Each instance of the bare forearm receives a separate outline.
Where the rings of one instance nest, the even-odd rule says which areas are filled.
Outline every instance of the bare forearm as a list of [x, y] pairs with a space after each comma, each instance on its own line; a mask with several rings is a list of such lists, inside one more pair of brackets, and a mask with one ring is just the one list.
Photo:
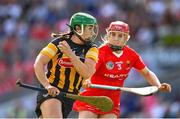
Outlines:
[[39, 82], [45, 87], [49, 86], [50, 85], [47, 79], [46, 78], [44, 69], [44, 65], [40, 62], [36, 62], [34, 65], [34, 68], [36, 76]]
[[145, 76], [146, 80], [152, 85], [159, 87], [161, 86], [161, 84], [159, 80], [155, 74], [151, 71], [149, 71]]
[[86, 79], [91, 77], [95, 71], [95, 65], [93, 69], [93, 66], [90, 68], [84, 63], [78, 58], [80, 57], [77, 57], [73, 52], [70, 56], [71, 62], [75, 68], [78, 73]]
[[78, 58], [80, 57], [77, 57], [73, 51], [72, 51], [70, 47], [66, 41], [62, 41], [61, 43], [60, 41], [58, 47], [61, 51], [62, 52], [67, 56], [70, 58], [71, 62], [76, 70], [80, 75], [86, 79], [92, 76], [92, 75], [95, 71], [95, 62], [90, 59], [86, 59], [84, 63]]

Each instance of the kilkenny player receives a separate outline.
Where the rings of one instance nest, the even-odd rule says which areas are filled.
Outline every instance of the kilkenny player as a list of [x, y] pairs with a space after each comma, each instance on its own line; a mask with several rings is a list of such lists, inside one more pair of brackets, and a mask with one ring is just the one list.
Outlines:
[[[39, 82], [40, 82], [41, 86], [48, 90], [47, 94], [40, 92], [37, 97], [37, 102], [36, 113], [38, 117], [49, 118], [66, 118], [72, 109], [73, 101], [62, 96], [57, 98], [61, 91], [70, 93], [74, 94], [78, 94], [83, 83], [85, 79], [87, 79], [92, 76], [95, 71], [95, 67], [98, 57], [98, 50], [96, 46], [93, 42], [98, 34], [98, 30], [96, 18], [95, 18], [89, 14], [80, 12], [75, 14], [71, 17], [69, 26], [70, 28], [69, 32], [62, 34], [54, 34], [55, 39], [46, 46], [41, 51], [37, 57], [34, 65], [35, 73]], [[45, 66], [47, 66], [47, 70], [44, 69]]]

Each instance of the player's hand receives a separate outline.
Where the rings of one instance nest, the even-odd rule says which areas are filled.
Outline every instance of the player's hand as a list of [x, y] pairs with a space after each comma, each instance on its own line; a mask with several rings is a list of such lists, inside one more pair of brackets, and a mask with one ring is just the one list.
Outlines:
[[171, 92], [171, 85], [166, 83], [162, 83], [160, 87], [159, 88], [160, 91], [167, 92]]
[[53, 86], [49, 85], [50, 86], [46, 86], [45, 89], [49, 92], [47, 93], [53, 97], [57, 96], [57, 94], [58, 96], [60, 92], [59, 89]]
[[58, 47], [61, 51], [62, 52], [67, 56], [70, 57], [71, 54], [73, 53], [70, 47], [66, 41], [62, 41], [61, 43], [60, 41]]
[[87, 88], [90, 87], [91, 83], [90, 79], [86, 79], [82, 85], [83, 88]]

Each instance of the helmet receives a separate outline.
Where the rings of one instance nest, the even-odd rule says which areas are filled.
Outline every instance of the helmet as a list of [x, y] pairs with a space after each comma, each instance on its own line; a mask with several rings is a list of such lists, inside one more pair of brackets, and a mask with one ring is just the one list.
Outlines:
[[124, 43], [124, 45], [122, 46], [118, 46], [114, 44], [108, 43], [110, 44], [108, 44], [113, 51], [116, 51], [124, 49], [123, 48], [126, 44], [130, 37], [129, 32], [129, 28], [128, 24], [125, 23], [121, 21], [114, 21], [116, 22], [111, 22], [109, 26], [106, 30], [107, 34], [109, 34], [111, 32], [122, 32], [120, 33], [125, 34], [121, 37], [120, 41], [121, 39]]
[[84, 25], [97, 25], [97, 21], [95, 17], [91, 16], [92, 15], [85, 13], [79, 12], [75, 14], [71, 17], [70, 22], [70, 26], [74, 28], [76, 25], [81, 25], [79, 26]]
[[[79, 12], [77, 13], [76, 13], [71, 17], [70, 22], [70, 26], [72, 31], [75, 32], [75, 33], [80, 39], [82, 41], [85, 43], [88, 43], [94, 41], [97, 36], [98, 32], [98, 27], [96, 18], [91, 15], [86, 13]], [[88, 39], [88, 41], [82, 39], [80, 35], [82, 35], [84, 33], [84, 29], [86, 25], [93, 25], [94, 27], [94, 36], [93, 34], [92, 38]], [[81, 30], [81, 33], [76, 32], [75, 27], [76, 25], [80, 26]]]
[[116, 22], [111, 22], [111, 24], [109, 26], [107, 30], [107, 32], [112, 31], [120, 31], [120, 32], [129, 34], [129, 28], [128, 24], [125, 23], [121, 21], [114, 21]]

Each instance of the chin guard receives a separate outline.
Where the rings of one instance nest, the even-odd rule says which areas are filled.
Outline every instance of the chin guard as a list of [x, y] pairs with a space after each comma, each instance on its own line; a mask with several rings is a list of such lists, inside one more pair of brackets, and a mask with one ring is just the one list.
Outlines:
[[107, 45], [114, 51], [119, 51], [123, 50], [123, 47], [110, 44]]
[[93, 42], [91, 40], [87, 41], [83, 40], [83, 39], [73, 28], [73, 27], [68, 24], [66, 24], [70, 29], [70, 31], [74, 33], [83, 43], [87, 45], [87, 44], [91, 44]]

